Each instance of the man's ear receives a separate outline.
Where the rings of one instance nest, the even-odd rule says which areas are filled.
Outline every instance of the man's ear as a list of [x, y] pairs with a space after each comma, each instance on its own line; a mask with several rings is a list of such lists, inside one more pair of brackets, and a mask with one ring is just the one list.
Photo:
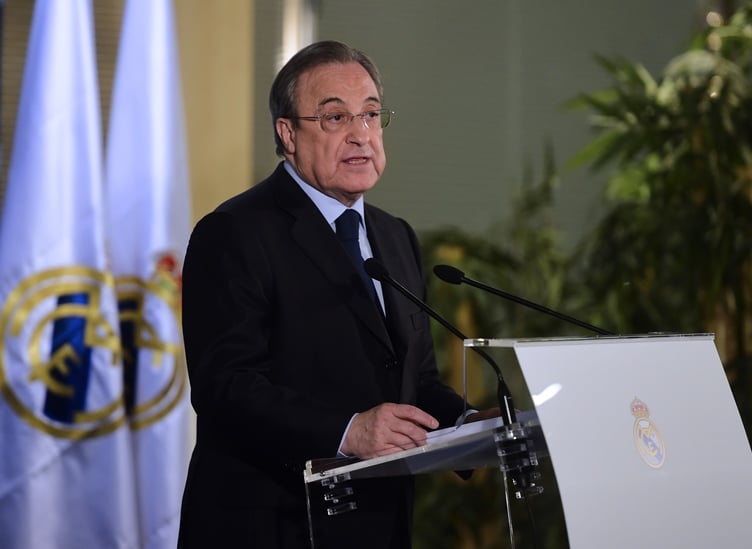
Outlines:
[[295, 129], [292, 120], [287, 118], [277, 118], [275, 125], [277, 133], [283, 145], [285, 153], [292, 154], [295, 152]]

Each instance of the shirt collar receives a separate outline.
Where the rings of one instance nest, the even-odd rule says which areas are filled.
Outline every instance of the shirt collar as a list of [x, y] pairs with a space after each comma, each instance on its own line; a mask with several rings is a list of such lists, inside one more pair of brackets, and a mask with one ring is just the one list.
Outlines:
[[[297, 173], [291, 164], [286, 159], [283, 166], [293, 179], [300, 187], [306, 195], [310, 198], [329, 224], [333, 227], [335, 221], [348, 207], [335, 199], [323, 193], [311, 185], [305, 182]], [[349, 209], [355, 209], [360, 215], [361, 223], [365, 228], [364, 221], [364, 200], [362, 195]]]

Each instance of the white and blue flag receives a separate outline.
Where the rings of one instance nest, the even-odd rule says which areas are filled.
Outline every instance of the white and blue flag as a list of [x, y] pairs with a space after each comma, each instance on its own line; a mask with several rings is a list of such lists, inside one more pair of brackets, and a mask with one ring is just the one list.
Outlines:
[[171, 549], [176, 546], [181, 501], [189, 457], [189, 410], [187, 381], [180, 334], [181, 267], [191, 228], [189, 184], [176, 34], [171, 0], [128, 0], [125, 7], [110, 114], [106, 160], [107, 218], [110, 236], [109, 249], [118, 295], [126, 381], [126, 403], [133, 440], [142, 547], [146, 549]]
[[140, 548], [135, 500], [131, 439], [125, 412], [123, 372], [115, 287], [106, 256], [101, 128], [91, 0], [36, 0], [28, 48], [7, 186], [0, 225], [0, 546], [5, 549], [54, 548]]

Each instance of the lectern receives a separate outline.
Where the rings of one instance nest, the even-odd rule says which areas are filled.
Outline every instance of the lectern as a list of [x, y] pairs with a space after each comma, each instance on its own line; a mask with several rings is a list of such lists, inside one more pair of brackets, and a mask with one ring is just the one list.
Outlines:
[[304, 475], [309, 506], [312, 549], [326, 549], [327, 520], [342, 513], [358, 513], [358, 492], [352, 486], [357, 479], [495, 467], [503, 477], [508, 512], [498, 518], [508, 522], [508, 547], [521, 547], [515, 535], [515, 517], [508, 511], [512, 500], [531, 498], [548, 487], [535, 473], [541, 458], [550, 459], [566, 525], [566, 544], [577, 549], [627, 548], [752, 547], [752, 453], [711, 334], [625, 336], [621, 337], [534, 339], [466, 339], [466, 353], [474, 347], [512, 350], [516, 365], [500, 364], [504, 373], [517, 366], [523, 377], [531, 409], [519, 412], [514, 425], [503, 425], [500, 419], [486, 420], [435, 433], [426, 446], [371, 460], [309, 460]]

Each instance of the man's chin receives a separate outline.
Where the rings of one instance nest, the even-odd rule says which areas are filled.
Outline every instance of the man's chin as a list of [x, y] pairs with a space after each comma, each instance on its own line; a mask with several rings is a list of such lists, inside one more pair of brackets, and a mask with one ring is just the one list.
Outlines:
[[375, 186], [378, 180], [377, 176], [370, 172], [367, 177], [357, 178], [349, 178], [341, 183], [334, 186], [342, 193], [353, 196], [359, 196], [367, 192]]

